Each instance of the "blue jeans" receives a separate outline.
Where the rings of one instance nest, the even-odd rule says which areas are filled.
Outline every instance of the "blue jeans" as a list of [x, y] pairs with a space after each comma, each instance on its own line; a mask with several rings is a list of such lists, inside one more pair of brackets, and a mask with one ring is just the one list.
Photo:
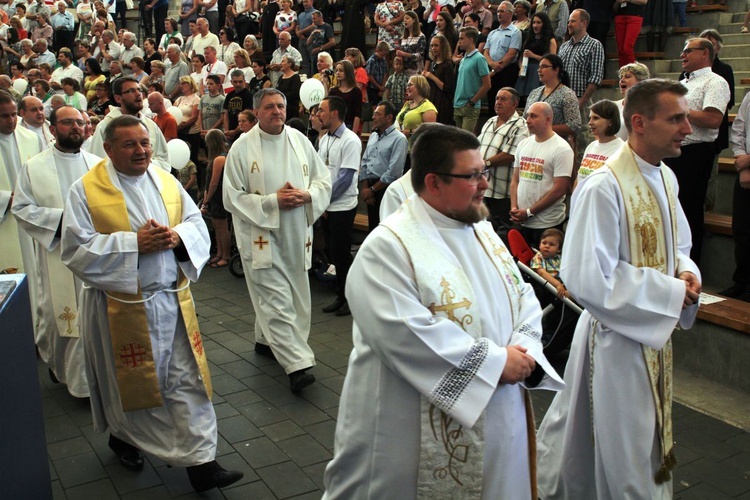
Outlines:
[[673, 2], [673, 7], [674, 11], [675, 19], [679, 21], [679, 27], [687, 27], [686, 14], [686, 8], [687, 2]]

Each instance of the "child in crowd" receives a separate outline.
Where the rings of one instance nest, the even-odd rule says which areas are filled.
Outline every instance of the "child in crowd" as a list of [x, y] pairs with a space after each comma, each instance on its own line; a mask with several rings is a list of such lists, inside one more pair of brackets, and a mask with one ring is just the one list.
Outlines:
[[389, 45], [382, 41], [378, 43], [374, 54], [370, 56], [365, 66], [369, 81], [367, 87], [368, 101], [375, 106], [382, 98], [385, 88], [386, 80], [388, 76], [388, 63]]
[[404, 63], [402, 57], [396, 56], [393, 61], [393, 73], [386, 82], [383, 97], [384, 100], [388, 100], [394, 105], [395, 109], [399, 110], [403, 107], [405, 95], [405, 90], [408, 78], [404, 71], [405, 69]]
[[542, 233], [541, 240], [539, 244], [539, 250], [531, 261], [530, 267], [540, 276], [555, 287], [560, 298], [569, 296], [568, 292], [559, 277], [559, 273], [561, 262], [561, 250], [563, 242], [563, 234], [559, 229], [551, 228], [546, 230]]

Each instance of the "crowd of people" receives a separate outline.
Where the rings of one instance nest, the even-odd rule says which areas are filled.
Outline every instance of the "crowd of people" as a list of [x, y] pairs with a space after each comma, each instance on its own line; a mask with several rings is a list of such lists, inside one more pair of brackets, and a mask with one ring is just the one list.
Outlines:
[[[593, 1], [481, 2], [358, 1], [330, 2], [182, 1], [179, 19], [167, 19], [167, 0], [142, 1], [143, 49], [125, 25], [124, 2], [79, 2], [75, 20], [63, 1], [50, 19], [43, 1], [0, 6], [2, 47], [8, 73], [0, 76], [0, 207], [0, 267], [24, 271], [29, 277], [36, 344], [55, 381], [65, 383], [73, 397], [90, 397], [96, 430], [110, 432], [109, 445], [125, 468], [141, 470], [144, 451], [186, 471], [197, 492], [234, 483], [243, 474], [223, 469], [215, 460], [217, 435], [210, 376], [189, 286], [206, 266], [227, 267], [232, 249], [231, 222], [255, 316], [255, 352], [275, 360], [284, 370], [295, 394], [314, 384], [309, 274], [315, 252], [328, 256], [336, 297], [321, 312], [354, 318], [354, 345], [342, 398], [334, 458], [325, 471], [326, 498], [453, 496], [480, 498], [604, 498], [625, 490], [640, 498], [666, 498], [671, 490], [671, 331], [692, 324], [698, 301], [704, 204], [718, 153], [731, 142], [726, 113], [735, 104], [732, 70], [718, 58], [723, 37], [713, 28], [687, 40], [680, 54], [684, 74], [680, 82], [654, 79], [633, 54], [635, 26], [654, 21], [647, 4], [625, 1], [603, 19]], [[563, 383], [542, 353], [540, 307], [498, 235], [515, 226], [540, 251], [530, 265], [558, 291], [584, 305]], [[750, 299], [749, 240], [742, 223], [750, 177], [746, 96], [730, 136], [739, 176], [735, 193], [737, 272], [727, 296]], [[622, 100], [592, 102], [604, 74], [604, 44], [611, 20], [615, 23]], [[559, 390], [535, 440], [527, 389]], [[366, 208], [370, 233], [354, 259], [352, 252], [354, 221], [361, 202]], [[299, 95], [307, 78], [322, 82], [321, 101], [307, 108]], [[191, 152], [184, 168], [174, 169], [169, 142], [182, 139]], [[364, 20], [370, 18], [379, 42], [368, 59]], [[478, 129], [482, 102], [488, 102], [493, 115]], [[332, 22], [343, 21], [342, 41], [336, 46]], [[202, 218], [211, 219], [213, 243]], [[633, 377], [611, 377], [613, 368]], [[372, 129], [363, 147], [363, 127]]]

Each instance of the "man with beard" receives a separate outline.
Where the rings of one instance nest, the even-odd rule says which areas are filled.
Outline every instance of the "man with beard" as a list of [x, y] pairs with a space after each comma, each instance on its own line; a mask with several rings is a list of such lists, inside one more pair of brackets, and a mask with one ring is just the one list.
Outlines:
[[552, 129], [553, 110], [548, 103], [538, 102], [529, 107], [526, 123], [530, 135], [519, 144], [516, 150], [510, 193], [511, 199], [510, 217], [513, 222], [521, 224], [521, 232], [528, 242], [532, 244], [538, 243], [544, 230], [551, 228], [561, 229], [565, 218], [565, 209], [564, 198], [569, 188], [574, 159], [574, 153], [569, 144]]
[[[563, 383], [544, 357], [541, 342], [541, 310], [531, 287], [524, 282], [510, 254], [485, 218], [489, 213], [483, 202], [489, 172], [480, 153], [480, 143], [472, 133], [437, 124], [423, 131], [412, 147], [412, 180], [416, 193], [367, 237], [351, 267], [346, 293], [354, 319], [353, 345], [343, 389], [335, 439], [334, 458], [324, 473], [325, 498], [474, 498], [479, 499], [536, 498], [533, 461], [534, 426], [526, 387], [542, 387], [559, 390]], [[460, 462], [451, 450], [462, 450]]]
[[71, 106], [64, 106], [52, 112], [50, 118], [50, 129], [56, 140], [54, 146], [31, 158], [21, 171], [16, 187], [12, 211], [19, 224], [35, 241], [35, 252], [39, 289], [38, 327], [36, 342], [41, 357], [48, 365], [53, 379], [66, 384], [71, 395], [81, 398], [90, 396], [85, 370], [82, 343], [79, 336], [78, 307], [78, 294], [82, 283], [63, 264], [60, 257], [60, 241], [64, 204], [63, 193], [67, 193], [73, 183], [102, 159], [82, 150], [86, 123], [78, 110]]
[[145, 118], [141, 112], [143, 108], [143, 97], [136, 80], [130, 76], [116, 79], [112, 86], [112, 90], [115, 101], [120, 107], [110, 107], [110, 111], [101, 121], [93, 134], [89, 151], [98, 156], [105, 157], [104, 138], [107, 127], [111, 121], [120, 116], [127, 115], [135, 116], [145, 125], [148, 131], [152, 149], [152, 163], [169, 172], [171, 168], [166, 140], [162, 132], [153, 120]]
[[62, 235], [62, 260], [86, 285], [80, 294], [80, 312], [95, 432], [109, 432], [109, 446], [126, 469], [139, 472], [144, 466], [142, 450], [175, 467], [186, 467], [190, 483], [197, 492], [231, 484], [243, 477], [241, 472], [224, 470], [216, 461], [217, 429], [208, 364], [189, 286], [199, 275], [209, 256], [210, 239], [198, 208], [174, 177], [151, 164], [150, 134], [138, 118], [125, 115], [112, 120], [105, 131], [104, 144], [108, 156], [72, 185], [67, 198]]

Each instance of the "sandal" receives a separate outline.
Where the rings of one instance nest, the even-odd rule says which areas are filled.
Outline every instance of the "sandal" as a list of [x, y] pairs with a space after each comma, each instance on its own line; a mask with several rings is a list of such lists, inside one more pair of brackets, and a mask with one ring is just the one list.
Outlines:
[[748, 30], [748, 27], [744, 26], [741, 29], [740, 33], [746, 34], [750, 32], [750, 30]]
[[229, 264], [228, 260], [225, 259], [221, 259], [215, 263], [211, 264], [210, 267], [214, 268], [218, 268], [225, 267]]
[[207, 265], [211, 265], [216, 263], [223, 259], [220, 258], [222, 257], [216, 256], [215, 256], [208, 261]]

